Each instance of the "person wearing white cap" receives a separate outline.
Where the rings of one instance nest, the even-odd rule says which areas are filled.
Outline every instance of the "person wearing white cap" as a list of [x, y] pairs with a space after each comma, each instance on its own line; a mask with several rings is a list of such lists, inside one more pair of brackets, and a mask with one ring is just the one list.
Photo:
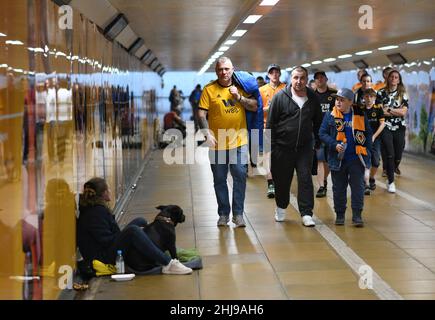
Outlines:
[[345, 221], [345, 214], [347, 202], [347, 188], [350, 184], [351, 192], [352, 222], [355, 227], [363, 227], [362, 212], [364, 204], [364, 190], [365, 184], [364, 177], [366, 168], [370, 168], [370, 154], [372, 146], [372, 132], [364, 110], [357, 107], [352, 107], [354, 95], [350, 89], [344, 88], [335, 93], [336, 101], [333, 110], [324, 117], [319, 133], [321, 139], [328, 147], [328, 164], [331, 171], [333, 186], [333, 191], [334, 209], [336, 213], [335, 225], [344, 225]]

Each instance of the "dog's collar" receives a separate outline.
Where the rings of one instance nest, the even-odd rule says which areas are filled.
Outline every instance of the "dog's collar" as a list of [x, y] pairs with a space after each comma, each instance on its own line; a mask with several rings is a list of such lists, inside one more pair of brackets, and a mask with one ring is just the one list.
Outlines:
[[172, 218], [162, 216], [158, 216], [154, 219], [158, 220], [174, 225], [174, 222], [170, 219]]

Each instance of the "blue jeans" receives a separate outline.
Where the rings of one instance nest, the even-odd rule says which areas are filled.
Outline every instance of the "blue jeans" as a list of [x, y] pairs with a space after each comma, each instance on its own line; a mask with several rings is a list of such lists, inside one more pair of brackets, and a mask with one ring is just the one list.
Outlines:
[[141, 227], [147, 226], [147, 221], [142, 218], [137, 218], [130, 222], [121, 232], [114, 241], [110, 251], [114, 255], [110, 257], [112, 265], [115, 262], [117, 250], [122, 250], [124, 259], [126, 264], [134, 268], [137, 264], [163, 265], [167, 265], [171, 260], [171, 258], [159, 249], [151, 240]]
[[244, 211], [244, 205], [246, 186], [246, 181], [248, 162], [248, 154], [247, 145], [243, 145], [243, 146], [229, 150], [210, 150], [209, 155], [214, 181], [214, 187], [218, 205], [218, 212], [219, 216], [229, 216], [231, 209], [229, 201], [229, 195], [227, 182], [228, 168], [229, 168], [233, 181], [233, 189], [232, 208], [233, 216], [242, 215]]
[[365, 188], [364, 175], [365, 169], [360, 160], [356, 159], [349, 162], [343, 162], [339, 171], [331, 171], [331, 173], [333, 184], [333, 192], [334, 208], [336, 213], [345, 213], [347, 204], [347, 186], [350, 185], [351, 191], [351, 206], [353, 211], [360, 211], [363, 209], [364, 199], [364, 186]]

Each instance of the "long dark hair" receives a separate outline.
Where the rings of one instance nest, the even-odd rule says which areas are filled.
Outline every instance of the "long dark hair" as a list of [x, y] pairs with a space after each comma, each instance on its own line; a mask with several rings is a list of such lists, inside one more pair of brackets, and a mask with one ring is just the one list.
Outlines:
[[108, 203], [103, 197], [104, 192], [108, 190], [108, 185], [105, 179], [96, 177], [91, 179], [84, 184], [84, 188], [83, 192], [80, 196], [80, 206], [86, 207], [90, 206], [94, 206], [99, 204], [108, 207]]
[[399, 71], [394, 69], [388, 74], [388, 76], [386, 82], [386, 90], [389, 94], [390, 92], [390, 77], [393, 73], [397, 73], [399, 77], [399, 82], [397, 86], [398, 96], [401, 100], [406, 92], [406, 89], [402, 81], [402, 77]]

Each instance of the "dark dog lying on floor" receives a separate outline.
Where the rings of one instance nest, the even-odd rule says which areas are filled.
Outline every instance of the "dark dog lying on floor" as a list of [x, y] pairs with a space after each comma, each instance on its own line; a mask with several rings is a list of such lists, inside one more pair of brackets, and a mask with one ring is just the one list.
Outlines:
[[158, 247], [164, 252], [168, 250], [170, 254], [172, 259], [177, 259], [176, 244], [176, 235], [175, 228], [178, 223], [182, 223], [186, 220], [182, 210], [179, 206], [175, 205], [168, 205], [166, 206], [163, 205], [156, 207], [160, 212], [155, 218], [155, 220], [144, 228], [144, 232], [146, 232], [149, 237], [154, 243]]
[[[185, 217], [181, 208], [175, 205], [162, 205], [157, 207], [156, 208], [160, 211], [153, 222], [144, 227], [144, 231], [158, 248], [164, 252], [169, 251], [172, 259], [177, 259], [176, 244], [176, 238], [175, 227], [177, 224], [185, 221]], [[155, 261], [148, 261], [136, 248], [132, 247], [126, 254], [126, 261], [129, 267], [136, 272], [140, 272], [150, 270], [156, 266]]]

